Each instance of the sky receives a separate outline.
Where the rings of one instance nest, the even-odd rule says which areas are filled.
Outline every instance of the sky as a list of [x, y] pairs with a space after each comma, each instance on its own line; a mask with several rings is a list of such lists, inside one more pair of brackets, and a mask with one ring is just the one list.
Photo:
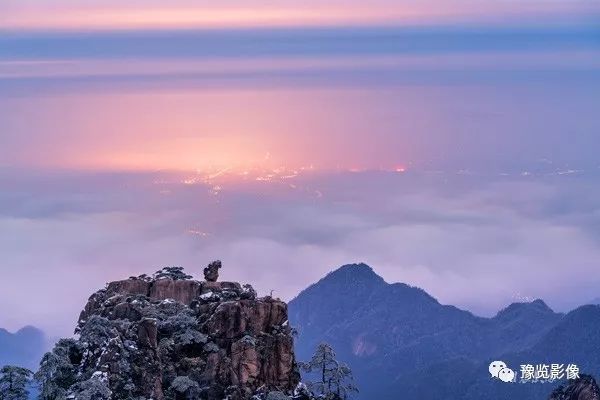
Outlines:
[[0, 5], [0, 252], [3, 256], [0, 286], [0, 326], [14, 330], [31, 323], [52, 335], [68, 335], [87, 297], [107, 281], [154, 271], [165, 265], [181, 265], [200, 278], [203, 266], [215, 258], [224, 260], [223, 278], [251, 282], [264, 294], [271, 290], [287, 300], [334, 268], [347, 263], [366, 261], [389, 282], [401, 281], [422, 287], [444, 303], [457, 305], [481, 315], [491, 315], [511, 302], [541, 297], [558, 310], [567, 310], [600, 296], [598, 191], [600, 130], [600, 3], [593, 1], [428, 0], [312, 1], [137, 1], [4, 0]]

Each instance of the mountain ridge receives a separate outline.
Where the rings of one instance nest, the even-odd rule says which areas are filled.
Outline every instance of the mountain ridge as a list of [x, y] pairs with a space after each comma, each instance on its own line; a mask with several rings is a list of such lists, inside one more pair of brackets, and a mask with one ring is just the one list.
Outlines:
[[[489, 375], [486, 364], [499, 355], [526, 354], [564, 318], [565, 314], [554, 312], [541, 298], [528, 302], [515, 302], [502, 309], [494, 317], [482, 317], [451, 305], [443, 305], [423, 289], [403, 283], [388, 283], [365, 263], [343, 265], [310, 286], [289, 302], [290, 320], [299, 332], [296, 342], [296, 352], [300, 360], [308, 357], [312, 348], [322, 340], [332, 344], [340, 358], [348, 362], [355, 372], [356, 381], [362, 389], [358, 399], [394, 399], [390, 394], [403, 389], [409, 390], [407, 377], [417, 371], [428, 371], [435, 376], [445, 372], [450, 377], [450, 369], [462, 368], [461, 373], [473, 388], [470, 392], [477, 396], [480, 390], [487, 394]], [[456, 388], [450, 386], [438, 391], [431, 389], [431, 394], [452, 393]], [[470, 391], [466, 386], [462, 392], [465, 397]], [[391, 382], [385, 387], [375, 382]], [[485, 380], [481, 390], [480, 378]], [[426, 386], [432, 383], [422, 382]]]
[[0, 328], [0, 366], [5, 365], [16, 365], [28, 368], [36, 368], [38, 363], [46, 348], [46, 334], [41, 330], [31, 325], [27, 325], [14, 332], [11, 332], [4, 328]]

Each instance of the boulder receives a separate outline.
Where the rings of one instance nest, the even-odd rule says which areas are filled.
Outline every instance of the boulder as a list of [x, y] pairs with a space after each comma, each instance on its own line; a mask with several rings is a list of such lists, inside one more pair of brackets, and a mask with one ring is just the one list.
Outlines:
[[219, 271], [218, 271], [221, 267], [221, 261], [217, 260], [212, 262], [205, 268], [204, 269], [204, 276], [206, 281], [211, 282], [216, 282], [218, 279], [219, 275]]

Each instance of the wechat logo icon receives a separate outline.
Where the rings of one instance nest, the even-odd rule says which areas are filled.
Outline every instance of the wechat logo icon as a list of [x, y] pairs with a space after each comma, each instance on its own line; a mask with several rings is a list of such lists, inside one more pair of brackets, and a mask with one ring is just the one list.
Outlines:
[[489, 366], [489, 372], [493, 379], [498, 379], [503, 382], [507, 383], [515, 381], [516, 375], [514, 371], [508, 367], [506, 363], [502, 361], [493, 361]]

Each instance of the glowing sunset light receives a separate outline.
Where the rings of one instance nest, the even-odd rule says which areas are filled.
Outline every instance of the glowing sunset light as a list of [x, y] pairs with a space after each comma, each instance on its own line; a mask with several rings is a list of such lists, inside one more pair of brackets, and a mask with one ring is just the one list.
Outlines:
[[85, 10], [72, 9], [64, 14], [53, 9], [49, 15], [29, 15], [15, 16], [7, 21], [10, 26], [17, 27], [52, 29], [137, 29], [208, 28], [225, 27], [229, 26], [286, 25], [294, 21], [300, 23], [328, 21], [323, 15], [309, 10], [281, 10], [273, 9], [269, 10], [241, 9], [170, 8], [163, 7], [155, 9], [145, 9], [125, 10], [117, 8], [108, 9], [104, 8]]
[[56, 4], [37, 7], [37, 12], [29, 12], [29, 8], [16, 6], [10, 12], [0, 16], [0, 24], [6, 28], [15, 29], [100, 30], [111, 29], [129, 30], [138, 29], [188, 29], [199, 28], [305, 26], [340, 24], [365, 24], [379, 22], [390, 22], [410, 19], [414, 20], [423, 15], [423, 8], [413, 5], [405, 5], [401, 8], [385, 9], [359, 4], [332, 5], [314, 4], [309, 6], [291, 5], [266, 5], [262, 2], [253, 1], [253, 6], [244, 5], [230, 6], [198, 5], [193, 6], [176, 2], [168, 6], [162, 5], [151, 7], [104, 6], [99, 4], [84, 6], [73, 4], [66, 5]]
[[30, 1], [7, 0], [0, 8], [0, 24], [4, 29], [19, 30], [105, 30], [226, 28], [231, 27], [280, 27], [303, 26], [392, 24], [404, 23], [414, 24], [487, 18], [492, 19], [522, 17], [537, 15], [575, 15], [598, 11], [595, 3], [582, 1], [564, 2], [531, 1], [518, 3], [501, 1], [453, 0], [442, 4], [431, 1], [406, 0], [402, 1], [376, 0], [367, 3], [356, 1], [338, 1], [322, 2], [310, 0], [302, 2], [284, 3], [261, 0], [233, 1], [222, 3], [198, 1], [176, 0], [168, 3], [155, 1], [123, 3], [111, 0], [103, 1], [76, 2], [68, 0], [62, 0], [32, 5]]
[[[361, 171], [370, 168], [387, 153], [375, 149], [381, 148], [367, 128], [382, 109], [394, 109], [397, 103], [392, 99], [379, 107], [366, 106], [361, 102], [374, 95], [359, 89], [304, 89], [234, 90], [217, 88], [197, 90], [112, 90], [68, 93], [63, 95], [10, 99], [12, 107], [20, 112], [28, 107], [18, 119], [14, 112], [3, 121], [11, 127], [16, 141], [18, 132], [28, 130], [39, 135], [37, 140], [46, 146], [44, 151], [6, 154], [5, 162], [26, 162], [37, 167], [52, 167], [94, 170], [157, 170], [202, 171], [202, 179], [213, 180], [222, 175], [242, 175], [246, 170], [251, 175], [271, 179], [268, 175], [291, 179], [303, 171], [333, 169]], [[403, 140], [403, 149], [399, 151], [395, 146], [388, 146], [390, 156], [408, 158], [411, 147], [411, 138]], [[61, 121], [60, 132], [49, 129], [57, 119]], [[350, 116], [361, 112], [362, 118], [349, 124]], [[428, 113], [434, 108], [431, 103], [422, 111]], [[392, 93], [379, 92], [378, 96], [383, 99]], [[351, 142], [344, 139], [349, 134], [355, 135]], [[329, 150], [335, 147], [341, 151], [335, 154]], [[351, 161], [343, 154], [354, 154]], [[405, 90], [403, 96], [410, 96], [410, 90]], [[409, 107], [421, 107], [414, 101]]]

